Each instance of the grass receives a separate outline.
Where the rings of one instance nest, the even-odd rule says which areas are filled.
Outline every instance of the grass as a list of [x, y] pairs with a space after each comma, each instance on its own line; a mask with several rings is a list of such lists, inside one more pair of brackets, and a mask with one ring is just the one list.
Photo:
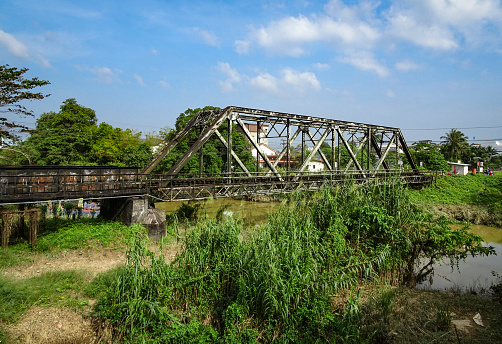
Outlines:
[[440, 176], [432, 186], [419, 190], [414, 190], [410, 192], [410, 198], [414, 203], [424, 207], [435, 213], [443, 214], [454, 220], [469, 222], [477, 224], [491, 225], [498, 227], [502, 227], [502, 172], [498, 172], [491, 176], [479, 174], [475, 175], [470, 174], [463, 176], [459, 175], [447, 176]]
[[[184, 231], [172, 230], [176, 235], [161, 241], [162, 245], [179, 245], [181, 249], [175, 260], [169, 263], [164, 255], [153, 253], [145, 231], [138, 226], [130, 228], [114, 223], [66, 221], [60, 223], [57, 231], [43, 231], [35, 251], [44, 252], [103, 247], [122, 247], [129, 238], [128, 264], [97, 275], [90, 283], [84, 273], [76, 271], [63, 271], [20, 280], [0, 278], [0, 322], [15, 322], [31, 305], [54, 305], [60, 307], [83, 308], [90, 297], [99, 300], [94, 309], [96, 315], [114, 325], [115, 334], [124, 342], [167, 343], [187, 342], [250, 343], [260, 342], [295, 343], [329, 342], [346, 343], [458, 343], [453, 322], [459, 317], [471, 317], [479, 311], [488, 325], [485, 329], [474, 327], [471, 334], [461, 335], [462, 343], [502, 342], [502, 317], [500, 304], [471, 295], [410, 290], [406, 288], [379, 284], [384, 275], [396, 270], [405, 271], [406, 261], [418, 254], [457, 255], [463, 253], [462, 248], [477, 253], [477, 237], [460, 230], [451, 230], [446, 221], [421, 214], [410, 201], [409, 191], [398, 185], [355, 187], [349, 184], [337, 189], [323, 191], [306, 198], [298, 194], [290, 195], [279, 211], [270, 217], [268, 224], [253, 230], [242, 227], [242, 222], [226, 217], [183, 224]], [[20, 243], [0, 254], [0, 264], [7, 266], [23, 264], [30, 248]]]
[[32, 261], [31, 255], [25, 250], [16, 249], [18, 250], [10, 249], [0, 249], [0, 268], [4, 268], [14, 266], [19, 266], [23, 265]]
[[[411, 271], [405, 266], [421, 255], [460, 257], [468, 252], [476, 254], [487, 249], [479, 246], [481, 238], [461, 230], [451, 230], [446, 221], [422, 214], [409, 200], [407, 192], [401, 185], [354, 187], [350, 183], [337, 189], [325, 190], [306, 198], [299, 194], [290, 197], [259, 231], [242, 237], [242, 223], [229, 218], [218, 221], [200, 221], [180, 236], [182, 250], [174, 261], [168, 264], [162, 254], [157, 255], [147, 249], [145, 238], [141, 235], [135, 239], [128, 252], [128, 263], [108, 290], [102, 294], [95, 308], [96, 313], [113, 324], [118, 335], [126, 342], [170, 343], [188, 339], [192, 342], [272, 342], [289, 343], [334, 342], [351, 343], [378, 342], [389, 339], [387, 329], [394, 313], [393, 291], [385, 291], [380, 294], [369, 312], [357, 291], [338, 304], [333, 296], [375, 282], [383, 274], [394, 270]], [[438, 311], [435, 320], [437, 331], [446, 327], [445, 312]]]
[[117, 222], [93, 221], [95, 222], [82, 221], [68, 221], [56, 231], [47, 233], [39, 238], [34, 250], [41, 252], [91, 248], [102, 247], [122, 247], [126, 245], [136, 231], [141, 230], [140, 226], [134, 226], [128, 227]]
[[470, 174], [464, 176], [460, 175], [452, 175], [438, 176], [434, 184], [430, 187], [419, 190], [412, 191], [410, 196], [412, 201], [415, 203], [440, 204], [465, 204], [484, 205], [498, 210], [502, 205], [502, 172], [498, 172], [491, 176], [479, 174], [474, 175]]
[[53, 304], [66, 305], [78, 305], [73, 294], [74, 290], [79, 290], [84, 283], [85, 285], [86, 276], [83, 272], [72, 270], [62, 271], [44, 273], [38, 276], [22, 280], [11, 279], [4, 277], [0, 277], [0, 321], [8, 323], [14, 321], [27, 309], [36, 304], [41, 305]]

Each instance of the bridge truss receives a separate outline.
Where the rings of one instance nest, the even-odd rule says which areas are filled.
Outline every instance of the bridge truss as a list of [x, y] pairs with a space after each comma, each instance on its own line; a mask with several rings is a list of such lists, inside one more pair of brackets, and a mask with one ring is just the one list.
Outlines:
[[[431, 176], [419, 173], [400, 129], [391, 127], [247, 108], [230, 106], [223, 109], [203, 111], [196, 114], [188, 123], [164, 148], [141, 173], [148, 174], [181, 142], [189, 137], [191, 132], [195, 130], [199, 133], [198, 138], [166, 174], [159, 176], [151, 176], [151, 181], [161, 193], [163, 198], [171, 200], [281, 193], [290, 192], [294, 190], [317, 190], [325, 183], [331, 184], [338, 183], [349, 177], [359, 182], [375, 179], [387, 178], [391, 175], [398, 175], [404, 183], [420, 185], [431, 181]], [[226, 167], [217, 178], [205, 175], [203, 169], [203, 146], [215, 135], [225, 148], [222, 154], [226, 154]], [[242, 133], [256, 152], [256, 172], [250, 171], [240, 159], [233, 146], [232, 133], [233, 128]], [[187, 178], [180, 173], [184, 167], [197, 153], [200, 160], [198, 176]], [[275, 146], [283, 146], [272, 159], [266, 151], [270, 142], [275, 142]], [[319, 172], [313, 173], [308, 167], [315, 161], [322, 162], [325, 168]], [[291, 152], [295, 146], [301, 148], [301, 157], [293, 156]], [[220, 130], [224, 125], [225, 131]], [[408, 169], [405, 173], [404, 166]]]
[[[389, 177], [400, 179], [403, 183], [418, 186], [432, 182], [433, 176], [420, 173], [415, 164], [400, 129], [390, 127], [231, 106], [223, 109], [198, 112], [188, 123], [157, 155], [143, 171], [113, 167], [89, 167], [21, 166], [0, 167], [0, 203], [18, 202], [76, 198], [125, 197], [152, 194], [169, 201], [285, 193], [299, 190], [310, 191], [319, 189], [324, 185], [333, 186], [350, 179], [359, 184], [374, 180], [386, 182]], [[213, 137], [217, 137], [223, 147], [219, 153], [226, 155], [226, 163], [222, 171], [211, 175], [203, 171], [203, 146]], [[256, 152], [256, 169], [249, 169], [240, 159], [232, 137], [234, 128], [241, 132]], [[166, 174], [153, 174], [154, 169], [177, 145], [195, 137], [197, 138], [179, 160], [175, 162]], [[186, 175], [182, 168], [198, 154], [199, 156], [199, 172], [195, 175]], [[283, 147], [273, 157], [266, 152], [267, 144]], [[323, 163], [324, 169], [312, 171], [313, 162]], [[300, 148], [300, 156], [291, 154], [295, 146]]]

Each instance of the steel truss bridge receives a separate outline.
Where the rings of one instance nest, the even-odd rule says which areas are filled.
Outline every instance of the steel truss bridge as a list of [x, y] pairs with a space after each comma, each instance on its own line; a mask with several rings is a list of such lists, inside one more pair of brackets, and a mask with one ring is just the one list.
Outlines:
[[[432, 182], [434, 176], [419, 172], [400, 129], [397, 128], [231, 106], [223, 109], [202, 111], [195, 115], [157, 155], [144, 170], [103, 166], [99, 167], [27, 166], [0, 166], [0, 204], [55, 199], [122, 197], [149, 194], [168, 201], [287, 193], [299, 190], [310, 191], [317, 190], [325, 186], [332, 187], [349, 179], [359, 184], [374, 180], [385, 183], [391, 178], [413, 186], [420, 186]], [[218, 173], [209, 174], [204, 171], [204, 145], [215, 136], [221, 144], [220, 152], [225, 162], [223, 170]], [[256, 152], [256, 165], [251, 168], [242, 162], [234, 143], [235, 129], [243, 135]], [[189, 149], [172, 166], [165, 175], [152, 173], [161, 161], [171, 153], [179, 143], [190, 141], [195, 136], [196, 140], [189, 143]], [[198, 158], [199, 171], [195, 174], [185, 174], [184, 168], [190, 160]], [[271, 142], [283, 147], [272, 157], [266, 150]], [[324, 169], [319, 172], [312, 172], [308, 167], [315, 162], [322, 162]], [[292, 156], [294, 146], [300, 147], [300, 156]]]

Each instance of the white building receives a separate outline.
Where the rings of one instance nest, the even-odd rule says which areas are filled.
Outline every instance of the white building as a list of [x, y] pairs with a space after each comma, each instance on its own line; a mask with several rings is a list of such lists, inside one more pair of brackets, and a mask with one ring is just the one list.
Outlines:
[[[259, 143], [262, 144], [268, 145], [268, 136], [267, 138], [269, 126], [268, 124], [260, 124], [259, 128], [260, 130]], [[244, 123], [246, 127], [246, 128], [249, 132], [252, 139], [256, 142], [258, 141], [258, 124], [256, 123]], [[239, 127], [237, 127], [236, 130], [244, 135], [243, 130]], [[246, 139], [248, 139], [247, 136]]]
[[451, 171], [450, 169], [451, 174], [462, 175], [467, 175], [468, 173], [469, 164], [464, 164], [459, 161], [460, 162], [447, 162], [451, 167]]

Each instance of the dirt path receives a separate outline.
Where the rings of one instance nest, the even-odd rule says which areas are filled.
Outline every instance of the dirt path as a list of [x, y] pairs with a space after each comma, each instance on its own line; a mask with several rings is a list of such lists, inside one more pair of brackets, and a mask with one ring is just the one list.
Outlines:
[[46, 272], [70, 270], [87, 270], [90, 274], [91, 279], [97, 274], [106, 271], [126, 262], [126, 255], [125, 250], [99, 249], [97, 250], [75, 251], [65, 251], [55, 254], [38, 254], [33, 257], [33, 262], [25, 264], [21, 266], [15, 266], [4, 269], [3, 274], [7, 277], [23, 279], [39, 275]]
[[[99, 343], [106, 343], [113, 342], [110, 333], [97, 335], [91, 323], [89, 315], [90, 309], [81, 314], [67, 308], [33, 306], [15, 323], [3, 326], [8, 336], [17, 343]], [[126, 249], [111, 249], [101, 248], [82, 251], [66, 251], [48, 254], [34, 254], [32, 262], [3, 269], [0, 273], [9, 278], [24, 279], [36, 276], [48, 272], [70, 270], [88, 271], [89, 282], [98, 274], [126, 263]], [[169, 262], [175, 257], [179, 247], [175, 244], [164, 248], [163, 254]], [[159, 246], [152, 245], [148, 248], [155, 253], [159, 253]], [[89, 300], [90, 305], [96, 300]]]

